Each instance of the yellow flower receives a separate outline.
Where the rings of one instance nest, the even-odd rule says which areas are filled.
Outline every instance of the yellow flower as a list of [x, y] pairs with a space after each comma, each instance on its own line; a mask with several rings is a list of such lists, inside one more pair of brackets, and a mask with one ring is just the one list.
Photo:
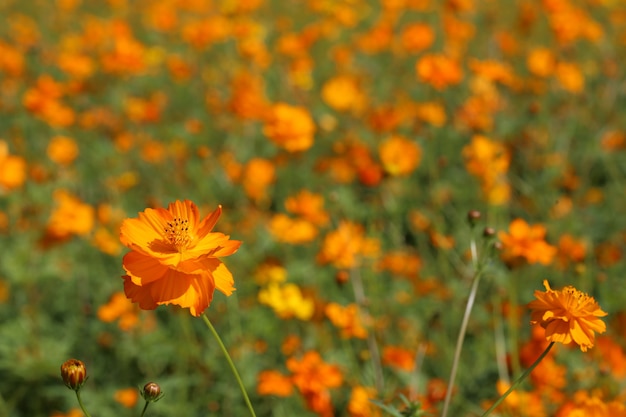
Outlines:
[[599, 306], [593, 297], [579, 291], [571, 286], [567, 286], [561, 290], [552, 290], [546, 280], [542, 281], [547, 292], [535, 291], [536, 300], [530, 302], [528, 306], [531, 310], [531, 324], [540, 324], [545, 330], [546, 340], [566, 344], [573, 342], [579, 345], [583, 352], [594, 346], [595, 332], [602, 333], [607, 329], [605, 323], [599, 318], [608, 315]]
[[295, 317], [305, 321], [310, 319], [314, 312], [314, 303], [312, 299], [304, 297], [300, 289], [297, 285], [289, 283], [282, 285], [271, 283], [266, 288], [261, 290], [258, 295], [258, 299], [261, 304], [270, 306], [279, 317], [283, 319], [287, 319]]

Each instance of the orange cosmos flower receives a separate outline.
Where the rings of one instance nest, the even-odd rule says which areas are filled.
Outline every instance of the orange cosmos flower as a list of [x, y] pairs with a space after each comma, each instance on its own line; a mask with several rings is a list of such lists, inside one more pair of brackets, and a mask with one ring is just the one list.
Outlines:
[[393, 176], [403, 176], [411, 174], [415, 170], [419, 164], [421, 159], [421, 149], [417, 143], [401, 136], [392, 136], [383, 141], [379, 146], [379, 154], [384, 170]]
[[550, 264], [557, 252], [556, 248], [550, 245], [544, 240], [546, 233], [545, 227], [541, 225], [530, 225], [522, 219], [516, 219], [511, 222], [509, 229], [510, 233], [500, 232], [499, 237], [503, 245], [502, 258], [508, 262], [514, 262], [520, 258], [524, 259], [529, 263], [540, 263], [544, 265]]
[[447, 86], [460, 83], [463, 77], [463, 72], [459, 64], [454, 60], [444, 55], [434, 54], [430, 54], [422, 57], [416, 64], [416, 72], [420, 80], [431, 85], [438, 90], [444, 90]]
[[278, 146], [290, 152], [295, 152], [307, 150], [313, 145], [314, 139], [315, 125], [308, 111], [302, 107], [293, 106], [283, 103], [279, 103], [272, 106], [262, 132], [273, 142]]
[[147, 209], [136, 218], [127, 219], [123, 221], [120, 232], [120, 239], [123, 244], [132, 250], [123, 257], [123, 266], [127, 274], [123, 277], [126, 296], [136, 303], [143, 309], [153, 309], [162, 304], [175, 304], [188, 309], [193, 316], [198, 316], [210, 305], [215, 288], [228, 296], [234, 291], [232, 274], [219, 258], [235, 253], [242, 242], [229, 239], [228, 235], [211, 231], [222, 213], [221, 205], [201, 221], [197, 206], [189, 200], [172, 202], [167, 208]]
[[574, 342], [580, 346], [581, 351], [585, 352], [589, 348], [593, 347], [595, 337], [594, 332], [603, 333], [606, 329], [605, 323], [599, 318], [608, 315], [599, 306], [593, 297], [579, 291], [570, 285], [561, 290], [551, 290], [547, 280], [542, 281], [547, 292], [535, 291], [536, 299], [527, 305], [531, 310], [531, 324], [540, 324], [545, 330], [546, 340], [566, 344]]
[[26, 180], [26, 173], [27, 167], [26, 160], [22, 157], [10, 154], [8, 145], [6, 141], [0, 139], [0, 191], [4, 188], [9, 190], [21, 187]]

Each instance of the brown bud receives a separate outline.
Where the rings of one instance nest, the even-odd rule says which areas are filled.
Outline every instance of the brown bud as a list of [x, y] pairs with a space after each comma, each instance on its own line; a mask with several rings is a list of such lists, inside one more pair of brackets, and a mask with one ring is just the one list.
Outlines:
[[78, 391], [82, 386], [87, 378], [86, 368], [83, 362], [79, 360], [75, 359], [68, 359], [61, 367], [61, 375], [64, 382], [67, 387], [76, 391]]
[[146, 402], [156, 402], [164, 395], [161, 391], [160, 387], [157, 383], [153, 382], [148, 382], [143, 388], [142, 396]]
[[476, 223], [481, 217], [481, 212], [477, 210], [470, 210], [467, 215], [467, 218], [469, 222], [472, 226], [476, 224]]
[[490, 237], [494, 236], [496, 232], [494, 228], [490, 227], [485, 227], [484, 231], [483, 232], [483, 236], [486, 237]]

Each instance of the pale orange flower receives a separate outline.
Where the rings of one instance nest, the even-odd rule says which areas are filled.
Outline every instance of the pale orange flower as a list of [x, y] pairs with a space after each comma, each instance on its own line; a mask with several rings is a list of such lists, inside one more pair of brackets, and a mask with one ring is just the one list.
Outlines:
[[259, 204], [266, 202], [268, 199], [268, 187], [274, 182], [276, 177], [274, 164], [270, 161], [266, 159], [255, 157], [247, 162], [241, 173], [241, 179], [246, 195], [256, 203]]
[[585, 78], [578, 66], [573, 63], [559, 62], [556, 67], [555, 75], [561, 87], [568, 92], [576, 94], [583, 92], [585, 85]]
[[531, 50], [527, 57], [526, 63], [529, 70], [534, 75], [542, 77], [548, 77], [554, 73], [556, 66], [556, 59], [553, 53], [549, 48], [539, 47]]
[[580, 346], [581, 351], [586, 351], [594, 346], [595, 332], [602, 333], [606, 331], [606, 324], [599, 318], [608, 315], [600, 307], [593, 297], [583, 293], [571, 286], [567, 286], [561, 290], [552, 290], [547, 280], [543, 280], [546, 291], [542, 292], [537, 289], [534, 294], [537, 299], [527, 304], [531, 311], [531, 324], [538, 324], [545, 329], [546, 340], [565, 344], [574, 343]]
[[422, 151], [417, 143], [404, 137], [395, 135], [388, 138], [379, 145], [379, 153], [382, 165], [385, 171], [394, 176], [403, 176], [411, 174], [419, 165], [421, 158]]
[[557, 252], [556, 248], [548, 244], [545, 240], [546, 230], [544, 226], [540, 225], [530, 225], [522, 219], [514, 219], [509, 226], [509, 233], [501, 231], [498, 236], [503, 245], [502, 258], [508, 262], [514, 262], [519, 258], [523, 258], [529, 263], [540, 263], [544, 265], [550, 264]]
[[262, 131], [273, 143], [289, 152], [295, 152], [307, 150], [313, 145], [314, 141], [315, 124], [308, 111], [302, 107], [293, 106], [283, 103], [279, 103], [272, 106], [268, 113], [269, 113]]
[[285, 201], [285, 208], [292, 213], [298, 215], [316, 225], [323, 226], [327, 224], [329, 220], [329, 215], [324, 209], [324, 199], [323, 195], [311, 192], [307, 190], [301, 190], [298, 194], [288, 197]]
[[422, 81], [431, 85], [438, 90], [442, 90], [449, 86], [460, 83], [463, 77], [463, 72], [459, 64], [454, 60], [448, 56], [437, 54], [428, 54], [419, 59], [416, 65], [416, 70], [418, 78]]
[[219, 258], [233, 254], [242, 245], [240, 241], [230, 240], [228, 235], [212, 231], [222, 212], [221, 205], [201, 221], [197, 206], [189, 200], [172, 202], [167, 208], [147, 209], [139, 214], [138, 218], [127, 219], [123, 221], [120, 232], [120, 239], [123, 244], [132, 250], [123, 257], [123, 265], [127, 275], [123, 276], [126, 296], [136, 303], [143, 309], [154, 309], [159, 305], [175, 304], [185, 308], [189, 308], [192, 315], [199, 316], [210, 304], [216, 289], [228, 296], [234, 291], [234, 281], [231, 273]]
[[110, 298], [107, 304], [102, 305], [98, 308], [97, 315], [99, 319], [104, 322], [109, 323], [119, 319], [118, 325], [121, 330], [127, 331], [136, 326], [139, 322], [138, 312], [137, 306], [133, 304], [128, 300], [123, 292], [115, 292]]

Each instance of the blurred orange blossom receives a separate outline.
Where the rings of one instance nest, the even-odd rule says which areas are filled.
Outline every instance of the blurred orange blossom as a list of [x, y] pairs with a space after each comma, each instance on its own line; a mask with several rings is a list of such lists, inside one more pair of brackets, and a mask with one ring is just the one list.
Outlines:
[[127, 275], [123, 275], [126, 297], [139, 304], [140, 309], [154, 309], [159, 305], [175, 304], [188, 309], [193, 316], [199, 316], [211, 303], [216, 288], [229, 297], [234, 290], [234, 281], [231, 273], [219, 258], [235, 253], [242, 242], [229, 239], [228, 235], [212, 231], [222, 212], [221, 205], [201, 221], [197, 206], [189, 200], [177, 201], [166, 208], [149, 208], [139, 213], [138, 218], [124, 219], [120, 232], [120, 242], [132, 250], [123, 257], [123, 266]]
[[585, 352], [594, 345], [595, 336], [594, 332], [603, 333], [606, 329], [606, 324], [599, 318], [608, 315], [599, 306], [593, 297], [579, 291], [571, 286], [567, 286], [561, 290], [552, 290], [547, 280], [543, 281], [546, 292], [535, 291], [536, 300], [530, 302], [528, 306], [531, 310], [531, 324], [540, 324], [545, 330], [545, 336], [547, 341], [568, 344], [573, 342], [580, 346], [581, 351]]

